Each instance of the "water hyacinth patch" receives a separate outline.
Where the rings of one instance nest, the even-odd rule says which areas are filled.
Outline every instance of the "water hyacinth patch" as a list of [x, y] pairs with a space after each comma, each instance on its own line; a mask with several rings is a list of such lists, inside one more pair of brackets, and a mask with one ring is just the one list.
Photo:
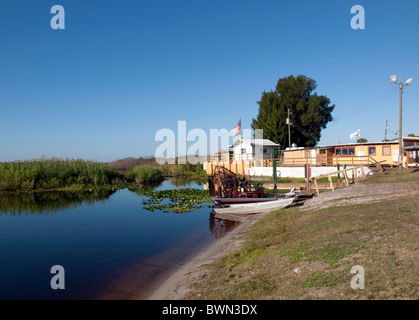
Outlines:
[[183, 189], [179, 189], [165, 190], [145, 193], [145, 196], [150, 198], [143, 200], [143, 208], [150, 211], [160, 210], [164, 212], [170, 212], [181, 213], [190, 212], [196, 209], [203, 208], [211, 208], [214, 206], [203, 203], [211, 203], [212, 199], [208, 193], [208, 191], [191, 188], [187, 188]]

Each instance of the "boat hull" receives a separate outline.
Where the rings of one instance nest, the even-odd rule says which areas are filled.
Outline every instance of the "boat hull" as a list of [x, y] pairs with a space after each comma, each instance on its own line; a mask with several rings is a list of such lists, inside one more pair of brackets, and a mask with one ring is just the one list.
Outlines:
[[272, 201], [266, 202], [252, 203], [234, 204], [219, 208], [214, 208], [215, 213], [224, 214], [249, 215], [254, 214], [271, 212], [285, 207], [290, 205], [294, 202], [295, 198], [286, 198], [284, 199], [277, 199]]
[[214, 202], [214, 203], [224, 205], [244, 204], [253, 203], [262, 203], [267, 202], [274, 201], [285, 198], [285, 196], [283, 195], [278, 195], [274, 196], [259, 198], [244, 198], [246, 197], [240, 198], [213, 198]]

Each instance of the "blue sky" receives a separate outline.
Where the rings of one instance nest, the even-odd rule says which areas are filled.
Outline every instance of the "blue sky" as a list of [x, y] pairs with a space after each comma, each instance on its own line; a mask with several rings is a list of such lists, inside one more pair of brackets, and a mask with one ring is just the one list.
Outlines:
[[[404, 81], [411, 76], [415, 79], [403, 96], [403, 135], [419, 132], [419, 18], [419, 2], [414, 0], [388, 1], [365, 0], [227, 1], [154, 1], [8, 0], [0, 2], [0, 161], [45, 157], [80, 158], [103, 161], [111, 161], [126, 157], [152, 156], [160, 142], [154, 142], [155, 133], [163, 127], [177, 131], [178, 120], [187, 120], [187, 129], [200, 128], [209, 133], [209, 129], [233, 128], [242, 115], [242, 128], [250, 128], [251, 119], [257, 116], [260, 93], [274, 89], [278, 79], [291, 75], [303, 74], [317, 81], [317, 93], [328, 96], [335, 105], [334, 119], [323, 132], [319, 145], [351, 142], [349, 134], [361, 128], [361, 135], [371, 141], [381, 141], [384, 137], [385, 121], [389, 120], [390, 130], [398, 130], [398, 88], [389, 82], [389, 75], [395, 73]], [[50, 8], [57, 3], [65, 8], [65, 30], [52, 30]], [[365, 30], [354, 30], [350, 27], [352, 5], [365, 7]], [[388, 138], [397, 137], [389, 130]]]

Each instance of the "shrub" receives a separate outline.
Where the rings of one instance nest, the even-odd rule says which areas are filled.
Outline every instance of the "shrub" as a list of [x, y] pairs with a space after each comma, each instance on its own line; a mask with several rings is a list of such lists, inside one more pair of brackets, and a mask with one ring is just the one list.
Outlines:
[[138, 183], [145, 182], [152, 182], [159, 181], [163, 179], [163, 175], [161, 170], [154, 168], [150, 165], [140, 165], [131, 169], [125, 174], [125, 178], [130, 181], [134, 181]]

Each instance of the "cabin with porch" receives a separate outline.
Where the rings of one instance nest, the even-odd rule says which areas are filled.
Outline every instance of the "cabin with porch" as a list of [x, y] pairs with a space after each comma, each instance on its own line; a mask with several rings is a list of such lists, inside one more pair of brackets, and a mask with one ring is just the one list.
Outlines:
[[[328, 166], [347, 165], [373, 165], [377, 163], [386, 166], [397, 166], [399, 159], [399, 141], [386, 141], [384, 142], [377, 142], [355, 143], [332, 145], [318, 146], [306, 148], [287, 148], [283, 153], [282, 164], [288, 166], [299, 166], [307, 164], [314, 166]], [[419, 164], [419, 155], [418, 151], [419, 141], [419, 137], [403, 137], [404, 159], [404, 166], [412, 166]]]

